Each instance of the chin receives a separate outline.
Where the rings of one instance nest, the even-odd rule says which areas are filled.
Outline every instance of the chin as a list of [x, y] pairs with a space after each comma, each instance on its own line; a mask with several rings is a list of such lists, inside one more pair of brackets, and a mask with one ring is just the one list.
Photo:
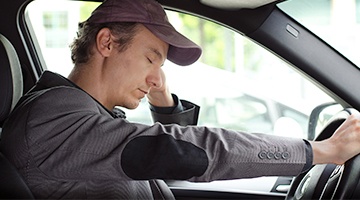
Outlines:
[[126, 108], [131, 110], [136, 109], [139, 105], [140, 101], [138, 102], [136, 102], [130, 103], [125, 106]]

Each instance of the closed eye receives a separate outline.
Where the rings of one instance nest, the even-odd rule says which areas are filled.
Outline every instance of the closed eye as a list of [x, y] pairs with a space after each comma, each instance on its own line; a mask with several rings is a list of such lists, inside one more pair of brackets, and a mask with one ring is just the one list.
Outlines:
[[147, 58], [150, 63], [152, 64], [153, 62], [151, 59]]

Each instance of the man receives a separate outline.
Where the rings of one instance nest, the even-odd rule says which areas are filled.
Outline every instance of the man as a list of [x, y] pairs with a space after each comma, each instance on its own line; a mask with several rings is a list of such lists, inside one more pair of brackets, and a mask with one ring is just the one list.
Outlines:
[[[177, 32], [167, 21], [165, 12], [159, 4], [152, 0], [107, 0], [95, 10], [90, 18], [80, 26], [79, 37], [72, 46], [72, 59], [76, 65], [67, 79], [51, 72], [45, 72], [36, 85], [22, 98], [4, 126], [0, 149], [19, 170], [36, 198], [71, 198], [78, 199], [95, 198], [130, 199], [173, 198], [171, 192], [160, 179], [177, 179], [193, 181], [207, 181], [271, 175], [296, 175], [317, 163], [342, 163], [360, 152], [360, 116], [350, 116], [330, 139], [320, 142], [308, 142], [303, 140], [258, 134], [248, 134], [222, 129], [192, 126], [197, 122], [198, 107], [190, 102], [181, 101], [169, 91], [161, 67], [166, 59], [181, 65], [191, 64], [199, 58], [201, 51], [198, 46]], [[128, 122], [121, 111], [112, 109], [116, 106], [134, 109], [145, 96], [149, 99], [154, 120], [161, 122], [150, 126]]]

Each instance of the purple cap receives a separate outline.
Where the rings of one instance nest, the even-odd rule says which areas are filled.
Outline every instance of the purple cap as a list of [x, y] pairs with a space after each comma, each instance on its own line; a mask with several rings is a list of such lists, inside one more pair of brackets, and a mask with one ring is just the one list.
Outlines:
[[156, 36], [165, 42], [169, 44], [167, 59], [181, 66], [189, 65], [197, 61], [201, 55], [202, 51], [200, 47], [196, 44], [175, 30], [175, 29], [169, 22], [163, 7], [155, 0], [105, 0], [101, 5], [94, 10], [88, 21], [90, 23], [125, 22], [137, 22], [142, 24], [146, 27]]

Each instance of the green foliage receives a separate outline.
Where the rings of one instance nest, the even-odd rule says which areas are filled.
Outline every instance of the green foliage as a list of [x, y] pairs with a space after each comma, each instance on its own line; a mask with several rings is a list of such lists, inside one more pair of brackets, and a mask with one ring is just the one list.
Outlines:
[[262, 49], [260, 48], [256, 48], [256, 47], [253, 42], [249, 41], [250, 40], [245, 40], [244, 43], [244, 69], [248, 71], [256, 71], [260, 70], [260, 66], [262, 66], [262, 55], [263, 54], [259, 53], [259, 49]]
[[101, 4], [98, 2], [82, 2], [80, 9], [80, 20], [81, 22], [86, 20], [91, 14], [94, 9]]
[[[186, 36], [190, 38], [198, 44], [203, 48], [203, 54], [201, 58], [201, 61], [209, 65], [223, 69], [232, 70], [234, 69], [233, 53], [234, 45], [234, 40], [233, 36], [225, 33], [225, 29], [217, 24], [189, 15], [183, 14], [179, 14], [179, 18], [180, 18], [183, 24], [182, 31]], [[230, 54], [226, 54], [227, 51], [228, 53], [230, 49]], [[230, 62], [230, 66], [225, 66], [226, 64], [229, 65]]]

